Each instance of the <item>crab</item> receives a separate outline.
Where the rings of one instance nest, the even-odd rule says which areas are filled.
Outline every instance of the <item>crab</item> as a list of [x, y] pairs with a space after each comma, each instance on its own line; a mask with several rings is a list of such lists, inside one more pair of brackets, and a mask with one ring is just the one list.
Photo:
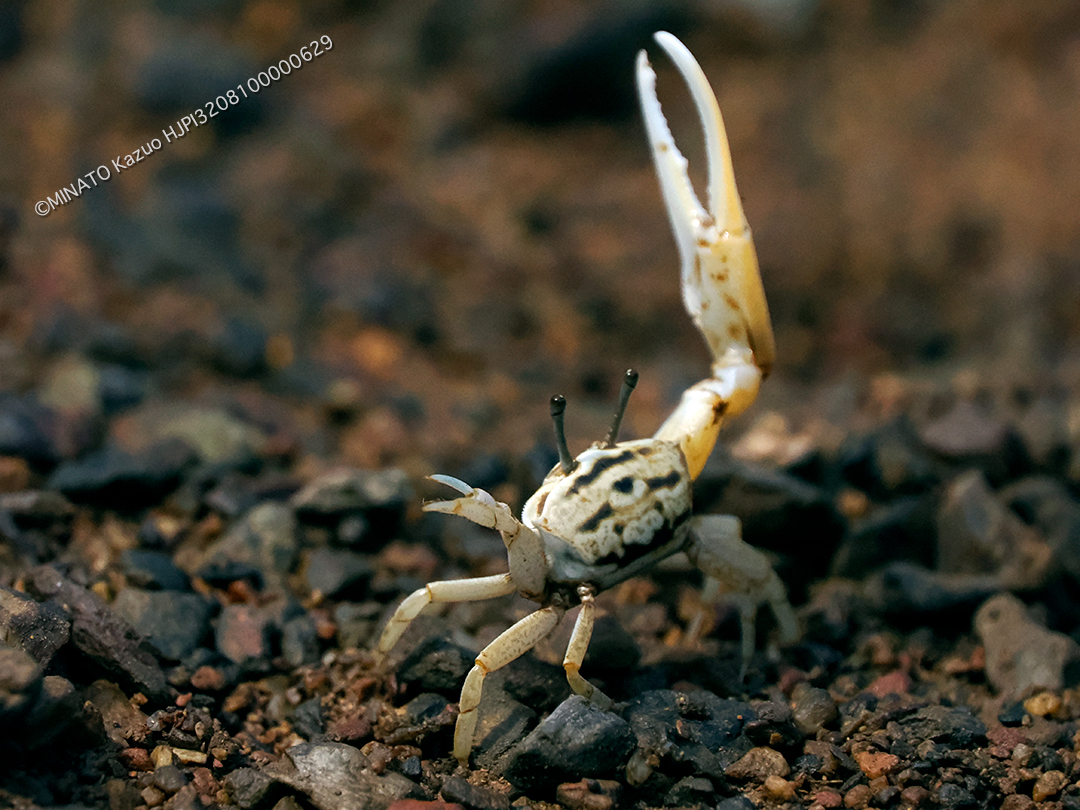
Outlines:
[[540, 606], [518, 621], [481, 650], [463, 684], [452, 753], [465, 766], [472, 750], [484, 677], [526, 653], [552, 631], [570, 608], [580, 605], [563, 663], [571, 689], [604, 710], [614, 703], [579, 673], [594, 628], [596, 594], [645, 571], [667, 557], [683, 551], [706, 575], [705, 598], [714, 602], [723, 594], [736, 603], [741, 621], [743, 673], [755, 650], [755, 619], [759, 606], [768, 603], [775, 616], [781, 644], [794, 643], [800, 632], [783, 584], [763, 553], [742, 541], [739, 519], [725, 515], [692, 516], [691, 488], [715, 445], [722, 422], [750, 406], [775, 357], [774, 339], [755, 250], [735, 184], [730, 152], [719, 106], [704, 73], [688, 49], [669, 32], [654, 34], [688, 85], [704, 129], [708, 168], [708, 209], [699, 202], [687, 174], [687, 162], [676, 147], [655, 94], [656, 77], [643, 50], [636, 60], [637, 83], [654, 163], [681, 260], [682, 295], [687, 310], [708, 344], [713, 360], [711, 376], [690, 387], [651, 439], [617, 442], [618, 428], [638, 375], [628, 370], [615, 419], [607, 438], [572, 459], [563, 432], [564, 398], [552, 397], [551, 408], [560, 460], [524, 506], [520, 519], [488, 493], [444, 474], [430, 478], [457, 491], [460, 497], [425, 504], [424, 511], [457, 515], [500, 533], [507, 549], [509, 572], [492, 576], [433, 582], [409, 595], [392, 614], [379, 639], [376, 653], [383, 661], [412, 621], [430, 604], [491, 599], [516, 592]]

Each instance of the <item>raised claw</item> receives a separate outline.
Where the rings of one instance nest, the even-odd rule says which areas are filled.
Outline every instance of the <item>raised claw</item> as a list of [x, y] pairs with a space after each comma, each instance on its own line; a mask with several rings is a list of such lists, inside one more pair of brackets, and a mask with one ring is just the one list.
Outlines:
[[663, 195], [680, 254], [683, 298], [688, 311], [709, 345], [715, 366], [724, 367], [751, 362], [766, 376], [774, 360], [775, 346], [771, 323], [752, 238], [736, 188], [730, 150], [718, 103], [705, 75], [690, 51], [669, 32], [656, 32], [655, 39], [673, 61], [690, 90], [704, 130], [708, 169], [708, 211], [704, 208], [695, 193], [687, 173], [687, 161], [676, 147], [655, 92], [656, 77], [643, 50], [637, 55], [637, 80], [644, 118]]

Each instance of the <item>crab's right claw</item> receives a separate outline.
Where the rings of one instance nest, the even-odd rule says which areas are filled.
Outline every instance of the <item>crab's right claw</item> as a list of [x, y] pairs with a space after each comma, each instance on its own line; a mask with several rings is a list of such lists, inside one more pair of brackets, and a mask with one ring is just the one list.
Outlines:
[[[709, 345], [716, 366], [725, 367], [750, 363], [766, 376], [776, 355], [773, 333], [753, 242], [736, 188], [729, 146], [718, 103], [705, 75], [689, 50], [674, 36], [666, 32], [656, 32], [655, 39], [672, 60], [688, 85], [703, 124], [708, 165], [708, 211], [702, 206], [687, 175], [687, 162], [676, 146], [656, 96], [656, 77], [643, 50], [637, 59], [637, 78], [643, 113], [664, 200], [680, 252], [683, 300], [690, 314]], [[729, 402], [728, 415], [732, 415], [743, 402]]]
[[429, 479], [447, 485], [461, 493], [463, 497], [426, 503], [423, 507], [423, 511], [458, 515], [482, 526], [516, 534], [519, 524], [507, 505], [498, 501], [485, 490], [474, 488], [454, 477], [440, 474], [430, 475]]

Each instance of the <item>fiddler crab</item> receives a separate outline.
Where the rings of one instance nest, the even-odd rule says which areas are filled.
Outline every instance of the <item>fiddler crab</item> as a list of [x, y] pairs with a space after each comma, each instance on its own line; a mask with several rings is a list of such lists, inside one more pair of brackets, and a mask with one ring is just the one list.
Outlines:
[[491, 599], [516, 592], [541, 606], [509, 628], [480, 652], [462, 688], [453, 746], [453, 756], [466, 765], [472, 748], [484, 678], [536, 646], [575, 604], [581, 604], [563, 663], [571, 690], [607, 710], [613, 702], [579, 673], [594, 626], [596, 594], [643, 572], [681, 550], [706, 574], [705, 600], [734, 599], [741, 618], [743, 671], [755, 648], [755, 615], [766, 601], [776, 616], [781, 644], [793, 643], [800, 633], [784, 587], [764, 555], [743, 541], [738, 518], [720, 515], [692, 516], [691, 488], [716, 443], [721, 422], [750, 406], [775, 357], [774, 338], [753, 242], [737, 192], [727, 138], [716, 98], [699, 64], [685, 46], [671, 34], [660, 31], [654, 36], [686, 81], [703, 124], [708, 164], [708, 210], [700, 204], [687, 175], [687, 162], [676, 147], [655, 93], [656, 76], [641, 50], [636, 67], [639, 94], [660, 186], [679, 250], [684, 304], [713, 354], [712, 376], [693, 385], [652, 438], [617, 443], [618, 428], [637, 374], [628, 370], [615, 419], [608, 437], [572, 459], [561, 424], [566, 400], [551, 398], [560, 461], [524, 505], [521, 520], [488, 493], [447, 475], [430, 476], [460, 493], [460, 497], [426, 504], [423, 510], [457, 515], [500, 532], [508, 553], [508, 574], [433, 582], [406, 597], [387, 623], [376, 648], [382, 661], [415, 618], [430, 604]]

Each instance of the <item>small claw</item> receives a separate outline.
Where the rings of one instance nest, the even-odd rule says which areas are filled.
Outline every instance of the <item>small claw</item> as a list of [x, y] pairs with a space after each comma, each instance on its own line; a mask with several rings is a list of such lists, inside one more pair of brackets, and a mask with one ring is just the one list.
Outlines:
[[489, 493], [482, 489], [475, 488], [454, 477], [435, 473], [427, 478], [451, 487], [463, 495], [459, 498], [431, 502], [423, 504], [422, 511], [458, 515], [480, 525], [507, 533], [516, 534], [520, 525], [506, 504], [499, 502]]
[[459, 479], [448, 475], [440, 474], [433, 474], [426, 477], [429, 479], [448, 486], [456, 490], [464, 495], [468, 495], [472, 493], [474, 488]]
[[708, 167], [708, 211], [704, 208], [695, 193], [687, 173], [687, 162], [676, 146], [656, 95], [656, 77], [643, 50], [637, 59], [637, 78], [643, 113], [661, 189], [681, 258], [683, 299], [689, 313], [704, 336], [719, 367], [750, 361], [767, 375], [775, 356], [774, 338], [752, 238], [737, 192], [728, 141], [718, 104], [705, 75], [689, 50], [674, 35], [657, 31], [655, 38], [671, 59], [683, 77], [693, 97], [704, 130]]

